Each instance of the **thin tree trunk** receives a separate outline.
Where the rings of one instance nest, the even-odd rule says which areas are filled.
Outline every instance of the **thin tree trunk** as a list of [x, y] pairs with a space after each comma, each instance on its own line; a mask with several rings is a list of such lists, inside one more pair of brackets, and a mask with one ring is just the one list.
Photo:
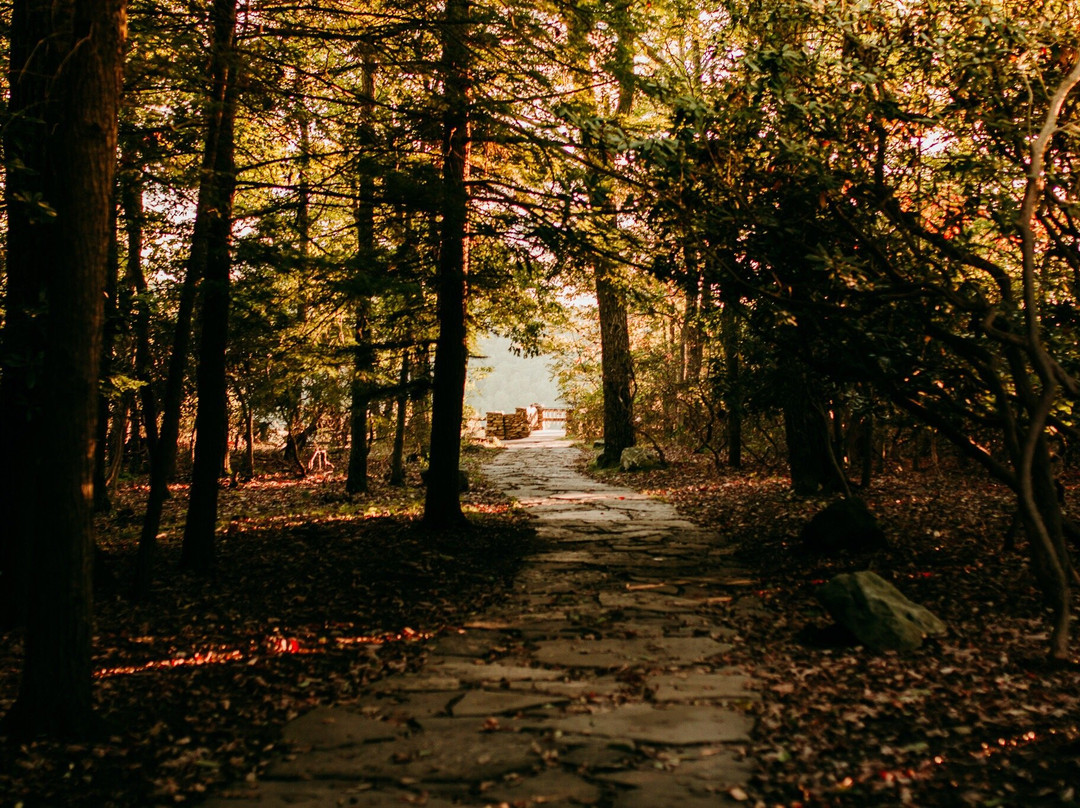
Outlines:
[[245, 450], [243, 464], [241, 473], [249, 479], [253, 479], [255, 475], [254, 466], [254, 417], [253, 410], [250, 404], [250, 398], [246, 398], [242, 403], [243, 409]]
[[[353, 376], [351, 381], [350, 446], [346, 490], [350, 494], [366, 493], [368, 489], [369, 422], [368, 417], [376, 358], [372, 343], [370, 297], [363, 293], [356, 303], [354, 336], [355, 342]], [[360, 184], [356, 195], [355, 225], [357, 238], [356, 273], [360, 277], [373, 275], [376, 247], [374, 189], [374, 175], [369, 166], [367, 155], [361, 155]], [[362, 141], [369, 147], [374, 141], [373, 115], [375, 88], [375, 69], [370, 57], [366, 53], [363, 59], [360, 132]]]
[[370, 404], [371, 378], [374, 368], [374, 351], [371, 346], [371, 330], [369, 320], [370, 301], [366, 297], [357, 303], [356, 312], [354, 365], [351, 383], [350, 428], [350, 446], [346, 490], [350, 494], [366, 493], [368, 489], [369, 421], [368, 414]]
[[436, 345], [431, 422], [430, 456], [423, 521], [428, 527], [437, 528], [466, 524], [460, 501], [460, 442], [467, 363], [467, 274], [469, 262], [469, 235], [468, 231], [470, 131], [470, 87], [469, 0], [447, 0], [443, 30], [442, 70], [444, 83], [443, 148], [443, 190], [437, 301], [439, 331]]
[[396, 417], [389, 483], [395, 486], [401, 486], [405, 485], [404, 455], [406, 424], [408, 401], [407, 389], [410, 373], [409, 349], [403, 350], [399, 378], [400, 391], [396, 400]]
[[236, 181], [234, 154], [234, 125], [237, 99], [235, 33], [237, 14], [236, 0], [215, 0], [212, 10], [212, 75], [213, 89], [207, 142], [216, 144], [212, 153], [214, 161], [204, 173], [200, 193], [199, 213], [203, 216], [206, 260], [203, 281], [199, 362], [196, 379], [197, 387], [196, 437], [189, 504], [181, 554], [181, 567], [202, 573], [209, 572], [213, 563], [220, 470], [226, 450], [227, 407], [226, 356], [230, 291], [232, 204]]
[[126, 158], [121, 162], [127, 165], [120, 178], [120, 197], [125, 219], [126, 259], [124, 282], [133, 300], [133, 333], [135, 341], [134, 376], [142, 385], [138, 391], [141, 420], [146, 436], [147, 448], [152, 458], [156, 450], [158, 437], [157, 404], [152, 385], [152, 364], [150, 340], [150, 312], [147, 297], [148, 289], [142, 264], [143, 236], [144, 222], [143, 189], [139, 170]]
[[[4, 133], [7, 169], [8, 283], [17, 290], [7, 303], [26, 304], [19, 294], [30, 289], [39, 295], [32, 303], [44, 312], [33, 335], [16, 335], [14, 349], [39, 348], [36, 383], [23, 390], [22, 416], [13, 426], [29, 435], [37, 457], [19, 457], [26, 480], [14, 493], [26, 498], [13, 525], [17, 529], [33, 528], [33, 541], [23, 573], [29, 578], [24, 663], [17, 700], [5, 720], [7, 732], [16, 735], [84, 735], [91, 725], [91, 571], [93, 544], [90, 501], [107, 267], [110, 239], [125, 9], [122, 0], [16, 0], [12, 8], [9, 118]], [[30, 535], [16, 535], [13, 541], [29, 545]]]
[[741, 365], [738, 320], [733, 306], [725, 305], [721, 322], [725, 367], [725, 389], [724, 398], [726, 417], [728, 465], [734, 469], [741, 469], [743, 464], [742, 452], [743, 410], [741, 387]]
[[118, 409], [117, 419], [123, 421], [125, 402], [119, 399], [111, 403], [108, 389], [109, 378], [112, 374], [116, 339], [121, 314], [118, 303], [119, 279], [116, 202], [111, 207], [111, 228], [107, 275], [104, 302], [104, 320], [100, 369], [101, 381], [99, 385], [97, 419], [96, 446], [94, 462], [94, 475], [93, 508], [95, 513], [107, 513], [112, 509], [108, 468], [110, 458], [107, 451], [110, 447], [108, 440], [109, 417], [113, 404]]

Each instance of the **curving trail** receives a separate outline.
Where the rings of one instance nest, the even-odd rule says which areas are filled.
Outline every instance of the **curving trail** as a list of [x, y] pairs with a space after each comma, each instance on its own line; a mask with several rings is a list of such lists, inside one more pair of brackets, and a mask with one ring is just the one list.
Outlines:
[[430, 808], [458, 805], [592, 805], [611, 808], [709, 808], [736, 803], [728, 793], [748, 779], [751, 769], [737, 755], [753, 724], [737, 705], [757, 697], [744, 673], [724, 666], [724, 654], [738, 638], [723, 622], [727, 610], [748, 583], [742, 571], [725, 561], [730, 552], [713, 534], [681, 518], [672, 506], [629, 490], [590, 480], [572, 469], [580, 453], [558, 435], [539, 433], [510, 443], [484, 472], [533, 515], [544, 548], [527, 561], [505, 602], [475, 618], [459, 633], [440, 636], [428, 644], [428, 660], [421, 673], [387, 678], [374, 684], [370, 696], [348, 706], [319, 708], [286, 726], [285, 735], [304, 751], [273, 766], [253, 791], [208, 802], [214, 808], [276, 806], [299, 808], [345, 805], [373, 808], [421, 802]]

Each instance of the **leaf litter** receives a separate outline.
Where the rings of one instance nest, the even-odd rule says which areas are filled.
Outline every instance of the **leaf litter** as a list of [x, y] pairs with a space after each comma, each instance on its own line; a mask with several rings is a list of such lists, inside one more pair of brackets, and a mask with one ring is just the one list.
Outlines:
[[[0, 737], [0, 804], [110, 808], [183, 804], [236, 782], [255, 779], [271, 759], [288, 751], [280, 742], [282, 725], [318, 703], [341, 703], [357, 697], [369, 683], [392, 673], [418, 669], [424, 657], [424, 639], [462, 623], [504, 592], [535, 538], [521, 515], [499, 493], [479, 480], [462, 499], [473, 529], [435, 534], [419, 526], [423, 492], [413, 469], [410, 487], [394, 488], [382, 483], [381, 469], [373, 464], [371, 491], [365, 496], [347, 497], [342, 477], [319, 475], [297, 480], [287, 474], [270, 474], [222, 491], [216, 565], [212, 578], [202, 579], [177, 571], [186, 495], [178, 485], [165, 510], [155, 586], [149, 598], [137, 603], [127, 598], [146, 487], [130, 484], [118, 491], [115, 511], [97, 521], [98, 542], [107, 560], [95, 588], [94, 685], [99, 731], [84, 743], [22, 742]], [[0, 714], [7, 711], [17, 694], [22, 637], [12, 631], [0, 647]]]
[[[794, 496], [786, 478], [768, 473], [717, 472], [706, 458], [682, 453], [667, 468], [636, 474], [601, 472], [604, 478], [663, 497], [696, 522], [713, 529], [738, 548], [734, 557], [758, 578], [752, 595], [716, 603], [742, 637], [725, 661], [744, 666], [760, 685], [762, 701], [744, 705], [758, 720], [749, 754], [757, 771], [745, 790], [746, 803], [764, 808], [826, 806], [1080, 806], [1080, 658], [1064, 665], [1047, 661], [1047, 618], [1026, 561], [1024, 540], [1012, 552], [1002, 549], [1015, 507], [1010, 492], [973, 471], [956, 469], [884, 475], [859, 492], [889, 536], [890, 548], [867, 556], [811, 557], [798, 550], [798, 530], [829, 500]], [[870, 568], [948, 622], [949, 634], [908, 655], [872, 653], [829, 627], [831, 622], [813, 596], [816, 587], [838, 573]]]

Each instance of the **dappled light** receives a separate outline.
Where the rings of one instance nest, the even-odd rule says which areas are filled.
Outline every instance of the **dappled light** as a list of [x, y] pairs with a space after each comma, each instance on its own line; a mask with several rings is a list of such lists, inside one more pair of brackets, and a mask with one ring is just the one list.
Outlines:
[[768, 0], [711, 4], [680, 0], [263, 3], [259, 0], [13, 0], [0, 6], [4, 54], [0, 240], [0, 802], [21, 807], [159, 808], [208, 800], [208, 808], [271, 804], [710, 805], [727, 800], [760, 808], [1080, 806], [1080, 623], [1080, 2]]

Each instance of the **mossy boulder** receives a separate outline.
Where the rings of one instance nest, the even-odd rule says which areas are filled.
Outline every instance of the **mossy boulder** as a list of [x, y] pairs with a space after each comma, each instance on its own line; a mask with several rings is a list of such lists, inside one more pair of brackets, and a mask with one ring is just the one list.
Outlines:
[[836, 576], [817, 590], [816, 596], [835, 620], [850, 631], [864, 645], [874, 650], [910, 651], [919, 648], [926, 637], [940, 635], [946, 632], [946, 624], [924, 607], [909, 600], [894, 586], [870, 570]]
[[630, 447], [623, 450], [620, 456], [620, 469], [625, 472], [642, 471], [658, 468], [662, 465], [659, 455], [655, 450], [643, 447]]

